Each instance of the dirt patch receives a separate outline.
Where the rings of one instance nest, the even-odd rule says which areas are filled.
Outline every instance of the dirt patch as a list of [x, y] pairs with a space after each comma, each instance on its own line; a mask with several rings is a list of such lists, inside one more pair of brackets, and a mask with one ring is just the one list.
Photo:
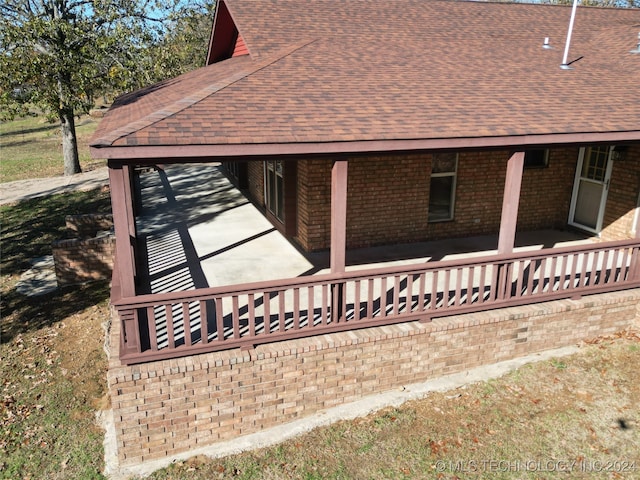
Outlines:
[[59, 325], [59, 333], [54, 346], [60, 353], [60, 370], [69, 377], [73, 383], [76, 395], [94, 404], [106, 394], [106, 378], [107, 368], [106, 355], [103, 349], [105, 334], [104, 325], [109, 317], [108, 305], [104, 302], [99, 305], [91, 307], [80, 313], [74, 314]]
[[[0, 414], [0, 478], [23, 479], [48, 478], [102, 478], [103, 462], [102, 440], [104, 433], [95, 422], [95, 410], [106, 391], [106, 356], [103, 350], [104, 332], [102, 325], [109, 317], [107, 301], [79, 310], [59, 321], [49, 324], [45, 318], [51, 319], [60, 301], [74, 295], [68, 292], [60, 298], [33, 299], [28, 312], [37, 312], [36, 319], [24, 318], [24, 309], [16, 310], [3, 317], [3, 322], [21, 325], [11, 330], [18, 332], [12, 340], [0, 346], [0, 368], [2, 375]], [[84, 294], [100, 286], [83, 286]], [[36, 329], [31, 327], [35, 323], [46, 325]]]

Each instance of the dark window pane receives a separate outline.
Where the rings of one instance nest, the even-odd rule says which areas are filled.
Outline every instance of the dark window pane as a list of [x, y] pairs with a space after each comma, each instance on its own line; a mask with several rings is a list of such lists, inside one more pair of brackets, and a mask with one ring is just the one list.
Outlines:
[[282, 176], [278, 175], [276, 178], [276, 199], [275, 212], [274, 212], [276, 216], [279, 220], [283, 221], [284, 207], [283, 181]]
[[524, 168], [539, 168], [548, 166], [548, 150], [544, 149], [536, 149], [534, 150], [529, 150], [525, 151], [524, 164]]
[[589, 179], [602, 182], [605, 177], [608, 157], [609, 151], [608, 147], [592, 147], [587, 150], [585, 159], [583, 165], [582, 176]]
[[445, 176], [443, 177], [432, 177], [430, 185], [430, 194], [428, 220], [431, 221], [436, 221], [449, 220], [453, 217], [452, 213], [452, 198], [454, 178], [453, 176]]
[[268, 170], [268, 206], [270, 211], [274, 212], [276, 188], [275, 185], [275, 175], [272, 170]]

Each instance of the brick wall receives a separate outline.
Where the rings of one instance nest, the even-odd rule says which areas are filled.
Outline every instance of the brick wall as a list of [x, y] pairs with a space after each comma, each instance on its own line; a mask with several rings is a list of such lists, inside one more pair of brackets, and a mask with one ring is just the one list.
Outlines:
[[347, 244], [350, 248], [393, 243], [406, 243], [415, 241], [417, 236], [428, 228], [427, 219], [429, 196], [428, 186], [431, 167], [431, 155], [414, 155], [412, 156], [376, 157], [349, 159], [348, 172], [347, 219]]
[[622, 330], [637, 322], [640, 289], [622, 292], [589, 296], [579, 300], [566, 300], [438, 319], [428, 323], [411, 322], [395, 326], [379, 327], [264, 345], [249, 351], [232, 350], [131, 366], [122, 366], [118, 360], [119, 322], [113, 321], [108, 384], [114, 417], [120, 466], [135, 465], [156, 459], [170, 459], [173, 455], [282, 424], [328, 408], [354, 401], [368, 395], [532, 353], [574, 344], [579, 341]]
[[115, 249], [115, 235], [106, 235], [101, 237], [84, 239], [69, 239], [53, 242], [52, 246], [56, 277], [59, 285], [68, 285], [82, 283], [95, 280], [110, 279], [112, 274]]
[[[357, 157], [349, 159], [347, 214], [347, 247], [354, 248], [397, 243], [406, 243], [478, 235], [495, 235], [499, 232], [506, 168], [509, 153], [500, 151], [460, 152], [458, 165], [454, 220], [446, 222], [427, 223], [432, 154]], [[519, 231], [566, 228], [567, 223], [579, 148], [551, 149], [548, 167], [525, 169], [523, 175], [517, 227]], [[298, 200], [296, 241], [307, 251], [326, 250], [330, 244], [331, 159], [309, 159], [298, 161], [297, 190]], [[634, 210], [640, 188], [640, 146], [630, 146], [623, 160], [614, 164], [602, 235], [603, 241], [629, 238]], [[250, 162], [250, 192], [260, 205], [264, 205], [262, 162]]]
[[551, 228], [564, 228], [567, 224], [569, 213], [576, 166], [579, 152], [579, 148], [560, 150], [549, 150], [549, 165], [545, 168], [529, 168], [524, 170], [523, 174], [518, 217], [518, 229], [524, 231]]
[[[427, 223], [432, 154], [349, 158], [348, 188], [347, 239], [348, 248], [353, 248], [394, 243], [407, 243], [465, 236], [497, 234], [499, 230], [508, 152], [463, 152], [459, 154], [454, 219], [450, 222]], [[567, 222], [578, 149], [552, 150], [547, 168], [526, 169], [523, 176], [518, 224], [519, 230], [528, 230], [564, 227]], [[298, 241], [306, 250], [321, 250], [330, 247], [330, 198], [331, 160], [306, 160], [300, 162], [298, 173]]]
[[247, 189], [249, 194], [259, 206], [265, 206], [264, 193], [264, 169], [263, 162], [257, 161], [249, 161], [247, 167], [248, 187]]
[[310, 251], [327, 248], [330, 238], [331, 168], [333, 164], [329, 160], [300, 160], [298, 167], [298, 184], [297, 188], [298, 194], [298, 229], [296, 240], [305, 250]]
[[110, 279], [113, 268], [115, 249], [115, 236], [111, 231], [113, 224], [113, 218], [111, 214], [87, 214], [83, 215], [72, 215], [65, 217], [66, 226], [69, 234], [73, 238], [56, 241], [52, 243], [52, 251], [54, 259], [56, 277], [59, 285], [69, 285], [104, 279]]
[[65, 217], [66, 228], [70, 235], [74, 237], [84, 238], [95, 237], [98, 232], [111, 230], [113, 227], [113, 214], [84, 214], [82, 215], [69, 215]]
[[604, 241], [610, 241], [630, 238], [633, 227], [633, 219], [640, 189], [640, 146], [630, 146], [621, 161], [614, 161], [605, 211], [600, 239]]

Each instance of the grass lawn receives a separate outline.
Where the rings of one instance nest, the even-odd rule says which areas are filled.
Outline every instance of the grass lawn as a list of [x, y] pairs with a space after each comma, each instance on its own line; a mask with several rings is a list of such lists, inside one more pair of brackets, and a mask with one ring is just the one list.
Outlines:
[[[0, 183], [33, 178], [58, 176], [63, 174], [63, 165], [61, 141], [58, 123], [49, 123], [41, 116], [30, 116], [8, 122], [0, 122], [0, 158], [2, 165], [0, 172]], [[91, 160], [87, 143], [97, 126], [97, 121], [87, 115], [76, 120], [77, 134], [81, 167], [83, 171], [92, 170], [107, 163], [100, 160]]]
[[640, 337], [634, 332], [596, 340], [573, 356], [527, 365], [501, 378], [468, 386], [444, 393], [434, 393], [422, 400], [408, 402], [397, 408], [390, 408], [368, 417], [320, 428], [277, 446], [215, 460], [197, 457], [154, 473], [151, 478], [157, 480], [182, 479], [202, 480], [217, 478], [256, 479], [533, 479], [577, 478], [581, 479], [640, 478], [640, 386], [637, 381], [637, 363], [640, 358]]
[[2, 248], [0, 286], [2, 320], [0, 334], [0, 369], [2, 381], [0, 401], [0, 479], [72, 478], [77, 479], [102, 478], [103, 460], [103, 433], [95, 423], [96, 402], [105, 394], [106, 357], [102, 348], [104, 337], [102, 325], [109, 317], [108, 304], [109, 286], [107, 281], [65, 288], [41, 297], [27, 297], [17, 293], [16, 286], [21, 274], [30, 267], [29, 260], [51, 253], [51, 241], [64, 237], [64, 216], [71, 213], [106, 212], [110, 210], [109, 192], [91, 191], [39, 198], [0, 208], [2, 219]]
[[[640, 387], [637, 371], [640, 360], [640, 337], [635, 330], [586, 343], [576, 355], [527, 365], [503, 377], [426, 397], [361, 418], [317, 429], [276, 446], [218, 459], [196, 457], [153, 473], [152, 480], [264, 479], [566, 479], [640, 479]], [[109, 211], [109, 193], [96, 191], [58, 195], [0, 207], [2, 221], [0, 367], [0, 479], [101, 479], [103, 467], [103, 433], [96, 424], [95, 411], [108, 407], [103, 325], [109, 318], [107, 281], [63, 289], [42, 297], [28, 298], [15, 292], [21, 274], [29, 268], [31, 259], [51, 253], [50, 241], [63, 237], [65, 214]], [[22, 128], [19, 121], [2, 127], [3, 182], [9, 177], [4, 168], [7, 152], [57, 168], [61, 160], [54, 160], [55, 128], [28, 118]], [[49, 167], [35, 167], [24, 176], [49, 176]]]

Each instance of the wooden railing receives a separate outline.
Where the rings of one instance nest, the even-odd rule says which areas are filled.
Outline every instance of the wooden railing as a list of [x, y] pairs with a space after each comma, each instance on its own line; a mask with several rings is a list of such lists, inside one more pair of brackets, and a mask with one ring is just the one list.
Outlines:
[[426, 320], [436, 317], [565, 298], [577, 298], [586, 294], [640, 287], [640, 241], [631, 240], [564, 248], [383, 268], [223, 287], [124, 298], [113, 301], [122, 322], [121, 359], [126, 363], [138, 363], [239, 347], [248, 348], [263, 343], [414, 320]]

